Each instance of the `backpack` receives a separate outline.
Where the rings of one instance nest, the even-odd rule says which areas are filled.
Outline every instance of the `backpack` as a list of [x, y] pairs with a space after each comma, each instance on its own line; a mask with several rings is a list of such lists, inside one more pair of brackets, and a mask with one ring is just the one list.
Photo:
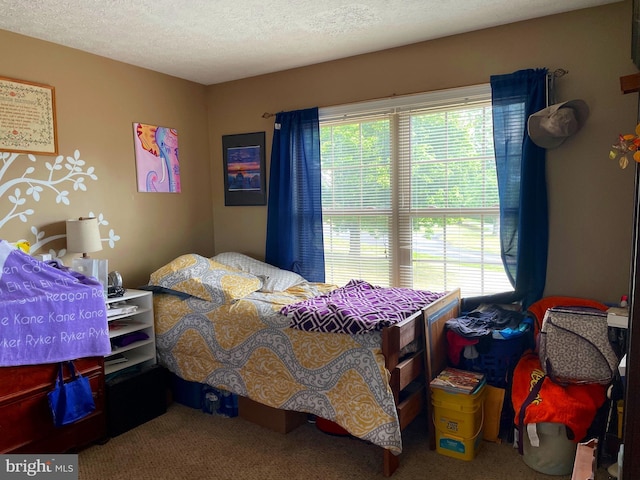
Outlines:
[[609, 341], [608, 332], [607, 313], [599, 310], [581, 308], [559, 307], [554, 307], [546, 310], [540, 335], [539, 353], [542, 369], [549, 378], [558, 383], [567, 384], [596, 383], [606, 385], [612, 381], [618, 364], [618, 359]]

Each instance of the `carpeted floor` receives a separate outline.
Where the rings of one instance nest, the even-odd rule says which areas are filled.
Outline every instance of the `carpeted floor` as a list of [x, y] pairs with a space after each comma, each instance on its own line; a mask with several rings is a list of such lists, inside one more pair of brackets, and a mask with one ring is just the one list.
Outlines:
[[[382, 454], [380, 449], [355, 439], [331, 436], [318, 431], [313, 424], [306, 424], [285, 435], [271, 431], [240, 418], [227, 418], [209, 415], [174, 402], [165, 414], [110, 440], [103, 445], [93, 446], [79, 453], [79, 480], [154, 480], [247, 479], [264, 480], [279, 479], [357, 480], [382, 479]], [[429, 450], [426, 432], [426, 418], [419, 417], [405, 432], [400, 467], [391, 478], [395, 480], [437, 479], [452, 480], [569, 480], [570, 476], [548, 476], [531, 469], [511, 446], [483, 441], [474, 460], [468, 461], [451, 458]], [[607, 473], [600, 469], [595, 480], [607, 480]]]

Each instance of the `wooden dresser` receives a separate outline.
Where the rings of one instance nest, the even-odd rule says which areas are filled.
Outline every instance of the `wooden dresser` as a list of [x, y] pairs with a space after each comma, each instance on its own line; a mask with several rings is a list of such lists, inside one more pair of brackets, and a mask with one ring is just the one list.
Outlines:
[[[92, 414], [77, 422], [58, 428], [53, 425], [52, 415], [48, 405], [47, 393], [53, 390], [59, 364], [48, 364], [0, 368], [0, 453], [57, 453], [74, 452], [94, 442], [106, 439], [104, 357], [90, 357], [74, 361], [77, 370], [90, 380], [96, 406], [96, 410]], [[70, 376], [65, 367], [65, 379]]]

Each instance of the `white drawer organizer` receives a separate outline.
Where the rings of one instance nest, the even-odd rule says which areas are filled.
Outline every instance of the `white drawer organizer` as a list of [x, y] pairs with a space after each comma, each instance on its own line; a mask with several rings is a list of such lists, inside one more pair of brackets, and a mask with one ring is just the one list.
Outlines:
[[[105, 357], [105, 376], [136, 365], [152, 365], [156, 363], [156, 353], [154, 327], [153, 300], [152, 292], [143, 290], [127, 289], [123, 296], [108, 298], [106, 302], [109, 308], [108, 313], [109, 334], [112, 345], [112, 353]], [[114, 347], [114, 340], [136, 332], [144, 332], [148, 338], [135, 341], [124, 346]]]

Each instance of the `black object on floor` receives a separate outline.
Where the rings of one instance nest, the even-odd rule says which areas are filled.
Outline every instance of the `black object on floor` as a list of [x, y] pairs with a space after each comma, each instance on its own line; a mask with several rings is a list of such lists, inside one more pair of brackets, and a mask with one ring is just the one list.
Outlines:
[[106, 397], [107, 429], [109, 436], [114, 437], [165, 413], [167, 409], [166, 384], [166, 376], [164, 370], [156, 364], [146, 367], [124, 372], [106, 380]]

